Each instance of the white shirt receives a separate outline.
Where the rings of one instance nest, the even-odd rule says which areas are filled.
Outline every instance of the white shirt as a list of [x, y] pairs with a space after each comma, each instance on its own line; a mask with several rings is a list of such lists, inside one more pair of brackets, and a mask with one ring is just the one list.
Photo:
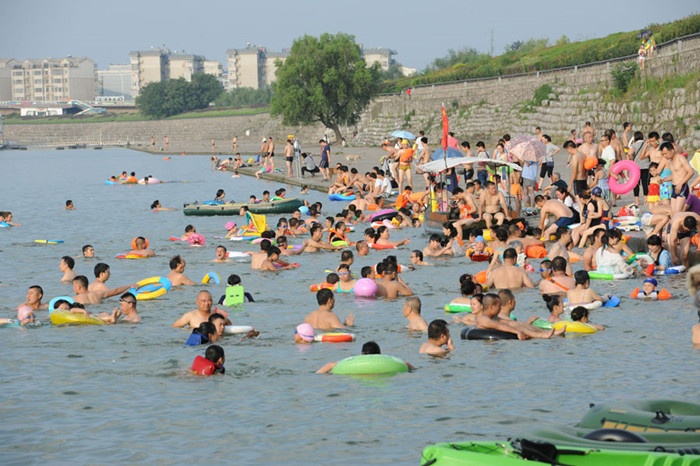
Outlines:
[[382, 189], [381, 193], [386, 194], [391, 194], [392, 186], [391, 187], [391, 182], [388, 177], [385, 177], [381, 182]]
[[616, 158], [615, 156], [615, 152], [611, 145], [609, 145], [602, 151], [601, 156], [601, 158], [606, 161], [606, 168], [610, 169], [613, 162], [614, 162]]
[[601, 247], [596, 251], [596, 259], [597, 271], [601, 273], [624, 274], [632, 275], [634, 271], [632, 267], [628, 265], [619, 253], [611, 252], [609, 248]]

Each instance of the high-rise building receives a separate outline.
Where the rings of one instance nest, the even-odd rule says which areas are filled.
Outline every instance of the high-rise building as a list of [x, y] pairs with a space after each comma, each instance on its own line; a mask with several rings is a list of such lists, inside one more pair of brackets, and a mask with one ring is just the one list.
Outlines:
[[[8, 101], [12, 99], [12, 68], [21, 64], [21, 62], [13, 58], [0, 58], [0, 101]], [[17, 84], [22, 84], [23, 80], [20, 81], [19, 78]]]
[[248, 47], [243, 49], [230, 49], [226, 51], [229, 81], [229, 89], [248, 87], [258, 89], [265, 86], [265, 55], [264, 48], [254, 47]]
[[206, 59], [202, 55], [184, 54], [179, 54], [175, 53], [170, 55], [169, 62], [169, 74], [168, 79], [174, 79], [183, 78], [190, 83], [193, 74], [204, 73], [204, 63]]
[[290, 54], [287, 52], [266, 52], [265, 63], [265, 85], [268, 87], [277, 80], [276, 75], [276, 61], [279, 60], [283, 63]]
[[15, 63], [10, 66], [12, 83], [11, 92], [11, 100], [23, 101], [52, 102], [70, 100], [93, 101], [96, 94], [96, 72], [94, 62], [88, 58], [79, 58], [67, 57], [63, 58], [26, 59], [20, 63]]
[[98, 95], [103, 96], [123, 96], [125, 101], [133, 101], [131, 77], [131, 65], [109, 65], [107, 70], [97, 70], [98, 82]]

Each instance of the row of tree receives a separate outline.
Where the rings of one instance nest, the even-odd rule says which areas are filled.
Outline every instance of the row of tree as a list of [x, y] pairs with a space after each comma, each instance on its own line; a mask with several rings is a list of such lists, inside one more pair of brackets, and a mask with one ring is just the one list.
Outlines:
[[205, 74], [194, 74], [190, 83], [183, 78], [175, 79], [162, 82], [155, 82], [145, 85], [136, 99], [136, 106], [144, 115], [155, 118], [163, 118], [194, 110], [205, 108], [225, 91], [222, 85], [213, 75]]

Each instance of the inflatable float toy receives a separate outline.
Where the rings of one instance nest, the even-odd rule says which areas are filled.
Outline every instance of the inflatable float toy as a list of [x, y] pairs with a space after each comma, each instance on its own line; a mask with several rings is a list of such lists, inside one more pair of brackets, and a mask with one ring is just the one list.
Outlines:
[[52, 324], [57, 325], [103, 325], [106, 323], [97, 317], [95, 317], [63, 310], [55, 310], [49, 315]]
[[445, 312], [450, 314], [463, 313], [471, 313], [471, 307], [469, 304], [461, 303], [447, 303], [444, 307]]
[[[137, 246], [136, 245], [136, 239], [138, 238], [134, 238], [133, 240], [132, 238], [131, 244], [132, 250], [138, 250]], [[145, 242], [145, 246], [143, 247], [147, 248], [149, 247], [149, 243], [148, 239], [144, 238]]]
[[356, 281], [354, 285], [353, 290], [356, 296], [361, 297], [374, 297], [376, 293], [377, 289], [377, 285], [375, 281], [371, 279], [367, 278], [361, 278]]
[[547, 256], [547, 249], [542, 246], [533, 244], [525, 248], [526, 257], [531, 258], [542, 259]]
[[60, 244], [64, 243], [64, 240], [34, 240], [35, 243], [48, 244]]
[[580, 421], [578, 426], [583, 428], [596, 429], [605, 428], [627, 430], [637, 432], [675, 432], [679, 433], [700, 432], [700, 404], [671, 400], [665, 400], [645, 400], [623, 401], [593, 405]]
[[331, 284], [326, 282], [321, 282], [323, 283], [319, 283], [310, 285], [309, 290], [312, 292], [316, 292], [321, 290], [322, 289], [331, 289], [335, 288], [335, 284]]
[[389, 355], [375, 354], [369, 354], [350, 357], [337, 362], [337, 363], [329, 373], [336, 375], [371, 375], [392, 374], [408, 372], [408, 367], [405, 362], [395, 357]]
[[618, 175], [623, 171], [627, 171], [628, 173], [627, 181], [621, 184], [615, 178], [611, 176], [608, 181], [610, 191], [615, 194], [622, 195], [629, 193], [638, 183], [640, 178], [640, 167], [633, 160], [622, 160], [614, 164], [610, 169], [611, 173]]
[[246, 259], [250, 260], [252, 258], [251, 255], [243, 252], [235, 251], [227, 251], [226, 257], [233, 259]]
[[685, 272], [686, 270], [685, 266], [680, 265], [678, 266], [673, 266], [668, 268], [664, 270], [654, 270], [654, 275], [675, 274], [679, 274]]
[[587, 170], [591, 170], [595, 168], [598, 164], [598, 158], [596, 157], [587, 157], [584, 161], [584, 168]]
[[[293, 268], [299, 268], [300, 266], [300, 264], [295, 262], [287, 264]], [[278, 262], [276, 262], [272, 264], [275, 267], [284, 267], [284, 265]]]
[[380, 250], [385, 249], [395, 249], [395, 246], [393, 245], [381, 244], [374, 243], [370, 243], [372, 244], [368, 244], [368, 247], [372, 249]]
[[187, 239], [187, 241], [190, 245], [195, 246], [204, 246], [206, 242], [206, 240], [204, 236], [198, 233], [192, 233]]
[[334, 343], [351, 342], [355, 341], [355, 335], [347, 333], [324, 333], [326, 334], [314, 335], [314, 342]]
[[643, 290], [640, 290], [640, 288], [635, 288], [629, 296], [634, 299], [649, 300], [666, 300], [672, 297], [670, 293], [665, 289], [658, 290], [654, 290], [650, 295], [646, 295]]
[[60, 296], [53, 298], [49, 303], [48, 309], [50, 314], [51, 313], [55, 310], [55, 304], [60, 300], [64, 300], [68, 302], [69, 304], [73, 304], [75, 303], [74, 299], [68, 296]]
[[6, 228], [11, 226], [11, 225], [5, 222], [0, 222], [0, 228]]
[[334, 193], [336, 194], [329, 194], [329, 200], [334, 201], [352, 201], [356, 199], [356, 195], [354, 194], [340, 194]]
[[[422, 452], [421, 465], [539, 465], [552, 464], [576, 466], [609, 465], [660, 465], [691, 466], [697, 464], [698, 458], [691, 447], [685, 451], [676, 445], [665, 447], [661, 445], [657, 446], [646, 443], [632, 443], [640, 446], [636, 449], [624, 448], [634, 440], [630, 439], [616, 447], [613, 441], [599, 441], [584, 445], [571, 445], [567, 439], [560, 441], [543, 441], [539, 439], [515, 438], [508, 441], [479, 441], [440, 443], [425, 447]], [[628, 431], [628, 437], [639, 436]], [[638, 442], [647, 442], [642, 438]]]
[[4, 319], [7, 321], [1, 324], [0, 323], [0, 328], [20, 328], [21, 324], [19, 320], [13, 319]]
[[172, 287], [172, 283], [168, 278], [155, 276], [157, 277], [151, 277], [137, 282], [138, 288], [128, 290], [130, 293], [134, 294], [137, 300], [150, 300], [161, 296], [167, 293]]
[[214, 272], [209, 272], [203, 277], [202, 282], [204, 284], [209, 284], [210, 282], [216, 284], [221, 284], [221, 278], [218, 273]]
[[245, 326], [241, 325], [239, 326], [230, 325], [224, 327], [224, 333], [227, 334], [245, 334], [253, 330], [253, 326]]
[[473, 249], [468, 249], [466, 252], [466, 257], [470, 259], [474, 262], [486, 262], [490, 260], [493, 255], [493, 251], [488, 247], [485, 251], [481, 252], [477, 252]]
[[368, 217], [367, 221], [371, 223], [372, 222], [380, 222], [384, 220], [391, 220], [399, 215], [397, 211], [393, 209], [384, 209], [373, 214]]
[[145, 259], [149, 257], [145, 254], [120, 254], [115, 256], [115, 258], [120, 259]]
[[148, 184], [160, 184], [161, 182], [160, 180], [156, 178], [150, 177], [148, 180]]
[[538, 318], [530, 324], [532, 325], [539, 328], [547, 330], [552, 328], [553, 323], [543, 319]]
[[376, 229], [382, 226], [386, 226], [389, 229], [397, 229], [396, 225], [389, 220], [385, 220], [381, 221], [377, 221], [373, 222], [370, 226], [375, 229]]
[[552, 323], [552, 329], [559, 330], [566, 327], [565, 333], [574, 333], [589, 334], [598, 332], [596, 328], [588, 324], [580, 322], [568, 321], [560, 321]]
[[505, 332], [493, 329], [482, 329], [474, 327], [466, 327], [461, 331], [460, 336], [462, 340], [484, 340], [488, 341], [499, 340], [504, 340], [519, 339], [515, 333]]
[[342, 246], [346, 247], [350, 244], [345, 240], [335, 240], [330, 243], [333, 246]]
[[184, 240], [180, 237], [174, 236], [170, 236], [169, 239], [171, 241], [187, 241], [185, 240]]
[[488, 277], [487, 276], [487, 270], [484, 270], [479, 272], [474, 276], [479, 284], [484, 285], [486, 282]]
[[493, 241], [494, 238], [493, 238], [491, 230], [487, 229], [486, 229], [482, 231], [482, 235], [486, 242], [487, 241]]
[[600, 273], [602, 272], [589, 271], [589, 278], [592, 280], [596, 279], [601, 280], [608, 280], [606, 281], [628, 279], [632, 277], [632, 274], [617, 273], [619, 274]]
[[596, 309], [602, 307], [618, 307], [621, 301], [620, 298], [612, 294], [609, 299], [604, 303], [601, 301], [594, 301], [590, 303], [582, 304], [578, 304], [570, 306], [569, 307], [567, 299], [563, 299], [563, 304], [566, 310], [570, 311], [576, 307], [583, 307], [589, 310]]
[[107, 180], [103, 183], [106, 185], [118, 185], [119, 183], [120, 182], [109, 180]]

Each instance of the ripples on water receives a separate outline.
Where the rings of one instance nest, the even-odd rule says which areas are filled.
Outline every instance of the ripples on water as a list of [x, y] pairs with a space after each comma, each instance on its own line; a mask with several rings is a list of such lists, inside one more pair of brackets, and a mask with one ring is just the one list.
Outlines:
[[[339, 263], [338, 253], [299, 255], [301, 268], [273, 275], [250, 271], [249, 264], [211, 264], [226, 217], [186, 217], [180, 212], [150, 212], [149, 205], [156, 198], [165, 206], [181, 209], [185, 201], [211, 199], [219, 187], [238, 202], [279, 185], [210, 171], [208, 157], [186, 156], [163, 162], [162, 157], [122, 150], [84, 151], [0, 152], [5, 182], [0, 185], [0, 210], [11, 210], [21, 227], [0, 230], [0, 317], [14, 317], [29, 285], [43, 285], [46, 300], [71, 293], [69, 285], [60, 284], [59, 260], [62, 255], [80, 256], [83, 244], [94, 244], [98, 258], [76, 258], [76, 272], [93, 278], [93, 266], [101, 260], [111, 265], [113, 287], [169, 272], [169, 257], [181, 253], [187, 261], [186, 275], [198, 282], [210, 270], [224, 277], [236, 272], [258, 302], [229, 313], [234, 323], [254, 325], [262, 334], [253, 342], [230, 336], [224, 338], [227, 375], [202, 379], [187, 374], [190, 363], [204, 349], [183, 347], [188, 331], [169, 328], [173, 320], [194, 307], [196, 294], [204, 285], [172, 291], [159, 300], [138, 302], [143, 324], [105, 327], [54, 327], [49, 324], [36, 329], [0, 329], [4, 356], [0, 368], [1, 415], [0, 446], [3, 464], [50, 463], [178, 463], [195, 461], [219, 463], [418, 463], [421, 449], [432, 442], [510, 436], [538, 422], [575, 424], [591, 402], [644, 397], [697, 398], [698, 354], [690, 343], [690, 326], [697, 320], [680, 276], [660, 279], [676, 298], [668, 302], [646, 303], [623, 299], [622, 308], [593, 310], [592, 320], [609, 328], [595, 335], [545, 341], [473, 342], [455, 341], [456, 351], [448, 360], [430, 360], [416, 352], [426, 337], [406, 333], [400, 301], [357, 300], [345, 294], [337, 295], [336, 312], [343, 318], [348, 312], [356, 313], [356, 343], [294, 346], [293, 329], [317, 304], [307, 285], [324, 280], [325, 270]], [[446, 318], [441, 306], [458, 295], [457, 278], [463, 272], [476, 272], [479, 266], [455, 258], [404, 274], [404, 279], [422, 298], [425, 319]], [[364, 341], [376, 340], [384, 351], [417, 365], [418, 372], [386, 378], [352, 378], [313, 374], [324, 363], [357, 354]], [[103, 181], [124, 171], [189, 182], [148, 186], [105, 186]], [[138, 235], [145, 235], [160, 257], [133, 261], [114, 259]], [[518, 319], [548, 314], [537, 291], [516, 292]], [[208, 238], [204, 248], [167, 241], [170, 235], [180, 235], [189, 222]], [[397, 238], [411, 237], [410, 248], [396, 251], [400, 263], [407, 264], [411, 249], [424, 247], [427, 240], [418, 229], [392, 233]], [[596, 291], [627, 296], [637, 282], [595, 282]], [[307, 198], [324, 202], [324, 213], [334, 213], [341, 206], [314, 192]], [[355, 261], [354, 272], [379, 260], [379, 250]], [[113, 298], [91, 310], [108, 312], [119, 303]], [[64, 239], [63, 245], [38, 245], [33, 239]], [[65, 199], [73, 199], [78, 211], [62, 211]], [[225, 287], [209, 285], [216, 301]], [[246, 250], [242, 243], [227, 242], [229, 250]], [[298, 188], [288, 186], [288, 197], [298, 194]], [[453, 336], [459, 335], [460, 325], [450, 325]], [[361, 239], [361, 228], [349, 238]]]

